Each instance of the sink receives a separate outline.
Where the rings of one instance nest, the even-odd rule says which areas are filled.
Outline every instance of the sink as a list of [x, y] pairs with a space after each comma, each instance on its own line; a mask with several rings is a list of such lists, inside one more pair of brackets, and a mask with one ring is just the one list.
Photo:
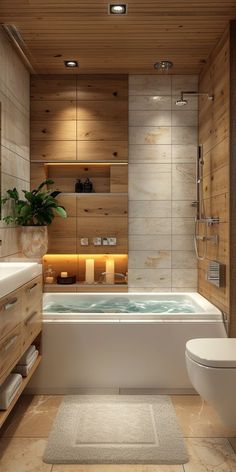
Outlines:
[[33, 262], [2, 262], [0, 265], [0, 297], [3, 297], [25, 284], [42, 273], [42, 267], [40, 264]]

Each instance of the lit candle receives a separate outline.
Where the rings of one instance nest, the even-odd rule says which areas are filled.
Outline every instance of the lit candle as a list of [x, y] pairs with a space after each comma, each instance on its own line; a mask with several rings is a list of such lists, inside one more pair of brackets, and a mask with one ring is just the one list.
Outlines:
[[85, 279], [85, 282], [88, 284], [93, 284], [94, 282], [94, 259], [86, 259]]
[[46, 276], [45, 281], [45, 282], [49, 284], [53, 284], [54, 282], [54, 277], [52, 276]]
[[65, 278], [68, 277], [68, 272], [61, 272], [61, 278]]
[[109, 284], [114, 284], [114, 259], [110, 259], [110, 258], [106, 260], [106, 283]]

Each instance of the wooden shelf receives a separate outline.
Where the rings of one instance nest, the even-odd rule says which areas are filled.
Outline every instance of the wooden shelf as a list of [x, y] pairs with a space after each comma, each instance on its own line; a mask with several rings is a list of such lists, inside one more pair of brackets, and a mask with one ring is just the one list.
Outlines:
[[23, 391], [29, 382], [41, 361], [42, 357], [43, 356], [39, 355], [36, 360], [29, 373], [26, 378], [24, 377], [20, 387], [16, 395], [9, 406], [7, 410], [1, 411], [0, 412], [0, 429], [12, 410], [20, 396]]

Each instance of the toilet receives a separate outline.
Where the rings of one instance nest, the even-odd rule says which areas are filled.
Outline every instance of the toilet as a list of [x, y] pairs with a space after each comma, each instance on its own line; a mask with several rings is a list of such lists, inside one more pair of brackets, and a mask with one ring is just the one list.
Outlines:
[[236, 427], [236, 338], [204, 338], [202, 339], [193, 339], [187, 342], [185, 354], [187, 369], [190, 381], [195, 389], [217, 412], [220, 418], [225, 425], [231, 427]]

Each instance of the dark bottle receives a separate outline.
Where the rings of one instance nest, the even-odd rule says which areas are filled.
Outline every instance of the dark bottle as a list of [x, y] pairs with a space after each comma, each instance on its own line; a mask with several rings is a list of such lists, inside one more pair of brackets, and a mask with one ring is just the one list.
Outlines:
[[88, 178], [87, 178], [84, 183], [84, 192], [87, 193], [92, 193], [93, 189], [93, 185], [92, 181]]
[[80, 179], [77, 179], [75, 186], [75, 192], [78, 193], [82, 193], [84, 190], [84, 185], [81, 181]]

